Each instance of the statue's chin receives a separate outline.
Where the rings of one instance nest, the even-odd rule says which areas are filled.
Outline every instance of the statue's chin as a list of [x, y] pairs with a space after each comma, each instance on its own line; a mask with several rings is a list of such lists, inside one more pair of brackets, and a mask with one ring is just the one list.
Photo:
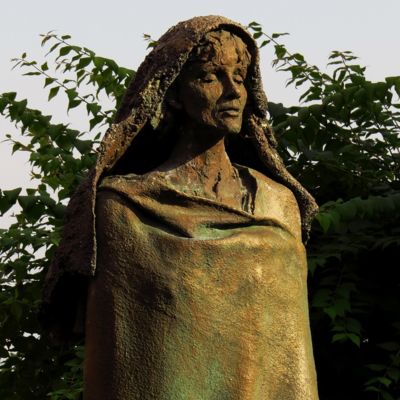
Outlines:
[[206, 121], [202, 121], [199, 123], [194, 122], [191, 126], [194, 131], [205, 132], [212, 137], [217, 138], [221, 138], [231, 134], [235, 135], [240, 133], [242, 129], [242, 119], [236, 118], [225, 118], [210, 122]]
[[217, 132], [218, 134], [223, 136], [229, 134], [239, 134], [242, 128], [242, 118], [240, 117], [235, 116], [235, 117], [226, 116], [225, 118], [220, 118], [216, 121], [217, 123], [208, 126], [210, 128]]
[[240, 123], [230, 124], [225, 124], [225, 125], [222, 130], [226, 133], [224, 134], [239, 134], [242, 128], [242, 124], [240, 120]]
[[236, 134], [240, 133], [242, 126], [242, 116], [233, 114], [234, 115], [226, 114], [225, 114], [221, 121], [220, 121], [223, 126], [225, 131], [230, 134]]

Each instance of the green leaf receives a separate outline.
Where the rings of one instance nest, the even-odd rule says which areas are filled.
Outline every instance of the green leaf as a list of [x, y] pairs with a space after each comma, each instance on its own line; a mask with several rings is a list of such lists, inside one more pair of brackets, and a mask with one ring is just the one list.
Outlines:
[[99, 104], [95, 103], [87, 103], [87, 106], [86, 104], [88, 114], [91, 113], [95, 116], [96, 115], [101, 111], [101, 106]]
[[64, 56], [68, 54], [72, 51], [72, 46], [65, 46], [61, 48], [59, 52], [59, 56]]
[[5, 110], [9, 103], [7, 100], [7, 99], [0, 97], [0, 113], [3, 114], [4, 110]]
[[304, 56], [303, 55], [299, 53], [295, 53], [294, 55], [293, 53], [293, 57], [292, 55], [293, 59], [294, 59], [300, 62], [304, 62], [305, 60]]
[[21, 196], [18, 198], [18, 202], [25, 212], [27, 212], [31, 210], [36, 202], [36, 197], [32, 195], [28, 195], [30, 196]]
[[58, 42], [54, 44], [50, 49], [46, 55], [47, 55], [51, 53], [55, 50], [63, 43], [60, 42]]
[[383, 399], [384, 400], [399, 400], [397, 399], [396, 399], [389, 393], [381, 390], [380, 393]]
[[16, 96], [16, 92], [5, 92], [7, 93], [3, 93], [2, 96], [9, 101], [12, 102], [15, 100]]
[[90, 131], [93, 130], [94, 127], [100, 123], [103, 122], [104, 118], [104, 117], [98, 114], [96, 116], [91, 119], [90, 119], [89, 123], [90, 127], [89, 126]]
[[83, 101], [79, 100], [69, 100], [68, 105], [68, 110], [74, 108], [78, 107], [81, 103]]
[[89, 57], [82, 57], [76, 67], [76, 69], [82, 69], [89, 65], [92, 61], [93, 60]]
[[[379, 392], [381, 395], [381, 389], [380, 389], [375, 386], [369, 386], [367, 387], [366, 387], [365, 391], [370, 392]], [[369, 381], [365, 384], [368, 385], [370, 385], [372, 383], [376, 383], [376, 380], [374, 379]]]
[[22, 74], [25, 76], [34, 76], [41, 75], [41, 73], [36, 71], [32, 71], [30, 72]]
[[261, 48], [267, 45], [272, 41], [269, 40], [264, 40], [259, 46], [259, 48]]
[[394, 381], [396, 383], [400, 381], [400, 370], [396, 368], [389, 368], [387, 372], [388, 377]]
[[337, 314], [335, 307], [331, 307], [333, 306], [329, 307], [325, 307], [323, 310], [331, 319], [333, 322], [336, 318]]
[[106, 59], [102, 57], [97, 57], [97, 56], [93, 58], [93, 62], [95, 66], [96, 67], [100, 69], [104, 66]]
[[282, 59], [286, 54], [286, 48], [282, 45], [275, 45], [274, 48], [275, 48], [275, 52], [276, 56], [278, 59]]
[[15, 188], [17, 189], [10, 190], [0, 191], [0, 215], [2, 215], [8, 211], [16, 202], [21, 191], [21, 188]]
[[47, 77], [46, 76], [44, 87], [46, 87], [56, 81], [56, 79], [55, 78]]
[[70, 101], [75, 99], [78, 95], [77, 91], [74, 89], [67, 89], [66, 91], [65, 89], [66, 95], [67, 93], [68, 98]]
[[389, 378], [383, 377], [378, 377], [377, 380], [385, 386], [388, 387], [390, 386], [392, 382]]
[[353, 333], [347, 333], [347, 338], [351, 340], [351, 342], [352, 342], [358, 347], [360, 347], [360, 337], [357, 335]]
[[319, 213], [316, 217], [317, 220], [322, 228], [324, 233], [327, 233], [331, 225], [332, 220], [331, 219], [330, 215], [326, 213]]
[[377, 372], [386, 370], [386, 366], [385, 365], [377, 364], [370, 364], [366, 365], [367, 368], [373, 371], [377, 371]]
[[91, 151], [93, 143], [92, 141], [88, 140], [76, 140], [75, 145], [75, 146], [81, 154], [85, 154]]
[[48, 98], [49, 101], [53, 98], [58, 94], [60, 87], [58, 86], [56, 86], [52, 88], [51, 87]]
[[335, 334], [332, 339], [332, 343], [340, 341], [345, 341], [347, 338], [347, 334], [345, 333], [338, 333], [340, 334]]
[[15, 203], [22, 189], [23, 188], [15, 188], [17, 189], [10, 190], [6, 190], [2, 193], [6, 198], [9, 202]]
[[399, 351], [400, 349], [400, 343], [396, 342], [386, 342], [378, 344], [378, 348], [379, 347], [385, 350], [392, 352]]
[[280, 38], [278, 37], [289, 35], [289, 33], [273, 33], [272, 36], [272, 38]]
[[322, 288], [317, 291], [312, 300], [312, 306], [315, 307], [325, 307], [331, 302], [332, 298], [332, 291], [329, 289]]

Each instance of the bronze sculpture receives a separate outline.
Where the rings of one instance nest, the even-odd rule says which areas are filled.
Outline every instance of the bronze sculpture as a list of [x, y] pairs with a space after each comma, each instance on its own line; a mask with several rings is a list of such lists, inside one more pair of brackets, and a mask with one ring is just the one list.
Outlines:
[[261, 85], [256, 44], [243, 27], [225, 18], [212, 16], [193, 18], [170, 29], [144, 61], [127, 91], [114, 123], [105, 136], [96, 165], [71, 200], [63, 240], [47, 277], [45, 297], [47, 318], [54, 332], [62, 335], [78, 329], [84, 318], [86, 340], [85, 399], [228, 399], [313, 400], [318, 398], [309, 327], [306, 281], [306, 258], [303, 244], [316, 208], [314, 200], [286, 170], [276, 151], [273, 133], [266, 120], [266, 99]]

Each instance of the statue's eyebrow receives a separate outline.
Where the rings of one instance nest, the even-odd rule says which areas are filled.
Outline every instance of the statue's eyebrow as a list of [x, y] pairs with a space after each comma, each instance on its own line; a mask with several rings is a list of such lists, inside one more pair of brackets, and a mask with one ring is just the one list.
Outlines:
[[241, 72], [239, 73], [246, 74], [247, 72], [247, 68], [244, 66], [240, 64], [238, 64], [234, 71], [234, 73]]
[[[222, 67], [209, 60], [205, 61], [206, 60], [197, 60], [190, 63], [187, 67], [189, 68], [186, 70], [190, 73], [200, 74], [203, 73], [217, 73]], [[240, 74], [244, 79], [247, 75], [247, 66], [242, 63], [243, 62], [238, 62], [235, 67], [234, 74]]]
[[208, 66], [212, 67], [216, 67], [215, 66], [211, 61], [207, 60], [194, 60], [196, 61], [192, 61], [187, 65], [187, 69], [191, 71], [195, 71], [202, 68], [207, 68]]
[[218, 68], [218, 66], [213, 63], [209, 61], [206, 62], [198, 61], [191, 67], [192, 71], [197, 71], [199, 72], [203, 71], [207, 72], [216, 71]]

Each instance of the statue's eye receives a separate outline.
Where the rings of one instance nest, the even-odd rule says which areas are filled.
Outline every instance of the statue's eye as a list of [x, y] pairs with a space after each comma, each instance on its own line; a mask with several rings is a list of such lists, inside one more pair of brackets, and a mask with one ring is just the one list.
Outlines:
[[234, 79], [235, 82], [239, 84], [243, 84], [244, 83], [244, 79], [240, 76], [235, 76]]
[[214, 82], [217, 78], [216, 74], [212, 73], [207, 73], [200, 77], [202, 82], [209, 83], [210, 83]]
[[235, 75], [234, 73], [233, 79], [236, 83], [241, 84], [243, 84], [244, 83], [244, 79], [242, 75], [243, 74], [237, 73]]

